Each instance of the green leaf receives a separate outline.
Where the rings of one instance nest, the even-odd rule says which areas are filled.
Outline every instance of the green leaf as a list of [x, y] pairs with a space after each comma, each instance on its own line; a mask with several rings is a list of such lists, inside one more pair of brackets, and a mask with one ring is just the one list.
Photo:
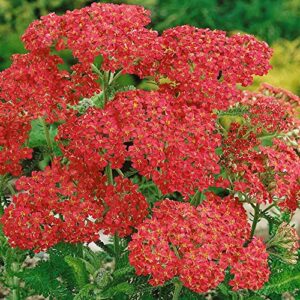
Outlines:
[[114, 278], [117, 278], [122, 277], [131, 273], [134, 271], [134, 267], [130, 266], [126, 266], [126, 267], [121, 268], [114, 271], [113, 274], [112, 274]]
[[38, 162], [38, 167], [41, 169], [39, 170], [43, 170], [49, 165], [50, 159], [51, 161], [50, 155], [46, 154], [43, 159], [44, 160], [42, 160]]
[[74, 244], [60, 243], [55, 246], [49, 249], [48, 252], [50, 256], [49, 262], [52, 264], [53, 269], [57, 270], [57, 274], [59, 277], [68, 288], [69, 290], [73, 291], [79, 288], [77, 281], [75, 277], [74, 270], [65, 260], [65, 256], [75, 256], [79, 258], [82, 256], [83, 248], [82, 244]]
[[218, 147], [215, 149], [215, 153], [219, 156], [221, 156], [223, 154], [223, 150], [222, 147]]
[[62, 257], [70, 255], [75, 256], [79, 256], [79, 258], [82, 254], [83, 249], [85, 249], [85, 247], [81, 244], [74, 244], [64, 243], [63, 242], [56, 244], [56, 245], [48, 250], [48, 254], [49, 253], [51, 257]]
[[272, 138], [262, 138], [261, 140], [261, 144], [264, 146], [273, 146], [273, 142]]
[[135, 290], [133, 286], [127, 282], [122, 282], [124, 283], [120, 283], [112, 287], [111, 287], [102, 293], [103, 295], [104, 296], [109, 298], [115, 296], [119, 294], [124, 294], [129, 295], [133, 294]]
[[47, 144], [45, 136], [43, 127], [39, 119], [38, 119], [31, 121], [31, 130], [29, 134], [29, 139], [28, 143], [29, 147], [34, 148], [34, 147], [47, 146]]
[[296, 289], [300, 289], [300, 261], [295, 266], [291, 266], [286, 264], [274, 261], [273, 268], [271, 264], [272, 271], [271, 275], [268, 281], [260, 292], [260, 294], [268, 295], [272, 293], [281, 294], [285, 292], [292, 292], [296, 290]]
[[31, 269], [27, 269], [24, 271], [17, 274], [17, 276], [23, 280], [25, 284], [35, 291], [35, 293], [40, 294], [46, 297], [51, 296], [58, 298], [56, 299], [61, 299], [65, 300], [74, 299], [71, 293], [63, 283], [57, 279], [58, 277], [57, 270], [54, 269], [50, 261], [40, 263], [37, 267]]
[[74, 300], [80, 300], [91, 299], [91, 292], [95, 290], [96, 286], [92, 284], [88, 284], [84, 286], [74, 298]]
[[[47, 141], [45, 135], [44, 129], [39, 119], [38, 119], [31, 121], [31, 129], [29, 135], [28, 145], [30, 148], [41, 147], [47, 147]], [[53, 146], [54, 154], [58, 156], [62, 155], [62, 153], [59, 147], [55, 141], [54, 140], [55, 136], [57, 135], [58, 129], [58, 123], [54, 123], [49, 126], [49, 133]]]
[[218, 286], [218, 288], [221, 292], [223, 294], [227, 296], [228, 295], [229, 295], [230, 290], [228, 286], [226, 284], [222, 283]]
[[143, 300], [155, 300], [155, 298], [149, 294], [144, 294], [146, 295], [142, 295], [140, 299]]
[[89, 281], [88, 273], [85, 266], [84, 262], [79, 258], [78, 257], [66, 256], [64, 259], [68, 265], [72, 268], [75, 279], [77, 284], [79, 288], [83, 288]]
[[103, 91], [98, 94], [97, 94], [92, 97], [91, 96], [91, 100], [94, 106], [98, 107], [96, 108], [102, 108], [100, 109], [104, 108], [105, 103], [104, 99], [104, 95]]
[[89, 274], [93, 275], [97, 270], [97, 268], [91, 263], [82, 258], [78, 258], [84, 263], [86, 269]]
[[218, 121], [225, 130], [228, 131], [232, 123], [236, 123], [241, 125], [245, 123], [245, 119], [242, 116], [234, 114], [235, 115], [228, 114], [227, 115], [223, 115], [220, 117], [219, 117]]
[[219, 196], [220, 197], [225, 197], [229, 195], [229, 191], [226, 189], [219, 187], [211, 186], [213, 187], [209, 187], [208, 190], [211, 191], [215, 194]]

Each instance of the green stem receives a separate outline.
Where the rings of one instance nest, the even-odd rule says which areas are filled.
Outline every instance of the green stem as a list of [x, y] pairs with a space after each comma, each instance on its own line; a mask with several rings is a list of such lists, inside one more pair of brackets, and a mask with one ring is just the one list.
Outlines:
[[103, 92], [104, 103], [105, 105], [108, 101], [108, 96], [107, 91], [109, 83], [109, 72], [105, 71], [104, 70], [103, 78], [103, 82], [102, 86]]
[[181, 258], [177, 248], [175, 245], [171, 244], [170, 246], [171, 248], [174, 252], [177, 258], [178, 256], [179, 260]]
[[278, 132], [274, 132], [274, 133], [268, 135], [268, 134], [257, 137], [260, 139], [267, 139], [271, 138], [280, 137], [281, 136]]
[[120, 239], [117, 234], [116, 232], [113, 239], [114, 243], [114, 247], [115, 257], [116, 265], [117, 265], [119, 260], [120, 254]]
[[122, 74], [122, 70], [120, 70], [120, 71], [115, 74], [116, 75], [113, 74], [109, 81], [109, 85], [110, 85], [119, 78]]
[[115, 169], [117, 172], [121, 177], [125, 177], [124, 173], [119, 169]]
[[177, 282], [174, 283], [175, 290], [174, 288], [174, 293], [172, 299], [173, 300], [178, 300], [180, 295], [181, 290], [183, 286], [181, 282], [179, 281]]
[[[20, 300], [20, 291], [19, 287], [20, 281], [18, 277], [14, 276], [13, 275], [12, 282], [12, 295], [11, 293], [12, 298], [10, 299], [15, 300]], [[14, 272], [17, 272], [18, 270], [18, 264], [14, 262], [11, 266], [11, 270]]]
[[99, 76], [101, 80], [103, 76], [101, 72], [96, 66], [97, 65], [91, 64], [92, 69], [98, 76], [99, 74]]
[[100, 240], [99, 240], [95, 242], [95, 244], [104, 250], [108, 254], [112, 257], [114, 257], [115, 254], [114, 253], [111, 249]]
[[204, 196], [204, 194], [198, 190], [197, 191], [193, 196], [191, 199], [190, 204], [196, 207], [201, 203], [202, 203]]
[[276, 206], [276, 203], [274, 203], [272, 204], [262, 211], [261, 214], [264, 214], [269, 210], [275, 206]]
[[270, 251], [267, 247], [268, 251], [268, 254], [275, 257], [280, 259], [281, 260], [282, 260], [282, 256], [278, 255], [279, 254], [272, 252], [274, 251]]
[[255, 208], [254, 209], [254, 216], [252, 224], [250, 236], [249, 241], [251, 241], [254, 235], [255, 230], [258, 222], [259, 222], [260, 213], [259, 208], [259, 204], [256, 204]]
[[[117, 264], [119, 260], [120, 254], [120, 239], [116, 233], [113, 238], [114, 244], [114, 255], [116, 263]], [[108, 164], [105, 171], [107, 176], [107, 180], [108, 184], [113, 185], [114, 183], [113, 175], [111, 166]]]
[[16, 193], [16, 192], [10, 182], [8, 182], [7, 185], [8, 190], [10, 191], [11, 195], [15, 195]]
[[106, 171], [107, 180], [108, 184], [113, 185], [114, 183], [112, 169], [109, 163], [106, 167], [105, 173]]
[[4, 194], [4, 190], [7, 188], [11, 193], [12, 195], [16, 194], [16, 193], [10, 182], [11, 178], [12, 179], [9, 175], [9, 173], [8, 175], [7, 173], [2, 176], [0, 176], [1, 177], [0, 182], [0, 194]]
[[6, 172], [5, 174], [0, 176], [1, 180], [0, 178], [0, 187], [1, 187], [5, 184], [3, 184], [5, 181], [6, 179], [7, 181], [8, 175]]
[[115, 74], [108, 71], [104, 71], [102, 72], [93, 64], [91, 64], [92, 69], [99, 77], [101, 81], [102, 93], [103, 93], [104, 107], [109, 100], [108, 90], [109, 86], [113, 84], [122, 74], [122, 70], [121, 70]]
[[46, 140], [47, 146], [49, 150], [49, 152], [51, 159], [52, 160], [54, 156], [53, 153], [54, 153], [53, 149], [53, 145], [51, 139], [49, 131], [47, 124], [43, 118], [41, 117], [39, 117], [39, 120], [41, 124], [42, 125]]

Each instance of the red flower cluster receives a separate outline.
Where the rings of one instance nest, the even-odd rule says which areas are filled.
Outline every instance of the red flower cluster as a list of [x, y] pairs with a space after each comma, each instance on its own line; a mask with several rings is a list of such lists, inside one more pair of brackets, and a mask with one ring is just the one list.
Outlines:
[[267, 262], [268, 254], [265, 249], [265, 245], [261, 239], [255, 237], [247, 247], [242, 249], [239, 260], [231, 265], [230, 272], [234, 275], [234, 279], [229, 283], [233, 288], [233, 290], [246, 289], [257, 290], [262, 288], [263, 284], [268, 281], [270, 273]]
[[[144, 28], [150, 21], [149, 12], [141, 7], [135, 6], [94, 3], [89, 7], [69, 12], [62, 16], [51, 14], [31, 23], [23, 38], [28, 54], [14, 56], [12, 66], [0, 74], [0, 96], [4, 101], [13, 103], [14, 118], [20, 114], [25, 114], [31, 120], [43, 116], [48, 123], [56, 121], [68, 120], [82, 126], [81, 136], [88, 134], [85, 127], [89, 127], [90, 132], [102, 130], [94, 128], [95, 122], [103, 127], [105, 123], [109, 131], [122, 123], [108, 125], [115, 117], [109, 115], [102, 120], [103, 112], [95, 111], [90, 120], [87, 115], [82, 118], [69, 120], [72, 113], [67, 105], [77, 103], [82, 97], [90, 97], [100, 91], [97, 75], [92, 72], [91, 64], [100, 55], [103, 59], [102, 70], [136, 74], [141, 77], [152, 75], [158, 80], [165, 77], [172, 83], [163, 85], [157, 94], [143, 93], [136, 96], [131, 92], [125, 93], [113, 101], [118, 105], [122, 105], [128, 121], [131, 113], [135, 114], [142, 105], [132, 108], [128, 103], [135, 97], [146, 97], [143, 106], [151, 104], [151, 98], [156, 98], [152, 105], [164, 98], [164, 102], [171, 106], [172, 114], [168, 115], [158, 107], [153, 124], [142, 116], [143, 110], [137, 114], [141, 119], [129, 120], [129, 127], [135, 128], [133, 135], [121, 135], [120, 131], [107, 133], [100, 132], [101, 138], [94, 146], [106, 150], [100, 153], [92, 147], [86, 152], [86, 138], [78, 143], [70, 141], [70, 148], [64, 150], [67, 156], [74, 161], [83, 154], [89, 162], [87, 166], [99, 159], [95, 166], [102, 168], [107, 160], [119, 166], [127, 155], [122, 142], [129, 138], [135, 140], [135, 145], [129, 151], [138, 170], [154, 178], [164, 191], [174, 191], [177, 186], [186, 194], [194, 192], [194, 182], [204, 188], [211, 184], [212, 173], [218, 170], [217, 159], [213, 150], [218, 142], [218, 137], [211, 135], [215, 118], [210, 114], [213, 109], [227, 107], [230, 99], [240, 100], [240, 92], [235, 88], [236, 83], [248, 84], [254, 74], [265, 74], [270, 67], [268, 62], [271, 52], [267, 45], [248, 35], [227, 37], [224, 31], [201, 30], [187, 25], [168, 30], [159, 37], [157, 32]], [[59, 65], [64, 63], [60, 57], [51, 54], [56, 47], [56, 53], [63, 49], [70, 49], [78, 62], [71, 67], [71, 73], [60, 70]], [[184, 165], [182, 177], [179, 181], [175, 167], [180, 163]], [[74, 130], [66, 124], [64, 134], [65, 138], [71, 138]], [[147, 138], [141, 138], [149, 126], [152, 131]], [[181, 189], [188, 177], [192, 183]], [[153, 142], [154, 150], [145, 149]], [[178, 122], [182, 122], [182, 128], [176, 128]], [[138, 147], [139, 142], [143, 147], [142, 152]], [[80, 139], [79, 134], [74, 134], [74, 138]], [[143, 122], [143, 126], [138, 133], [138, 128]], [[107, 110], [114, 110], [114, 105]], [[97, 113], [102, 121], [97, 120]], [[161, 136], [160, 130], [165, 131]], [[163, 125], [160, 119], [165, 120]], [[153, 140], [149, 137], [154, 134]], [[178, 160], [173, 159], [178, 156]]]
[[[223, 142], [223, 153], [221, 162], [226, 168], [236, 191], [244, 192], [250, 199], [259, 202], [270, 203], [274, 200], [279, 201], [279, 205], [294, 211], [298, 206], [298, 202], [300, 199], [299, 189], [300, 179], [300, 159], [293, 147], [289, 147], [281, 140], [273, 138], [280, 134], [285, 134], [297, 127], [298, 122], [293, 115], [289, 114], [290, 110], [286, 110], [286, 103], [284, 104], [273, 96], [268, 96], [258, 93], [245, 92], [242, 103], [248, 107], [247, 113], [239, 120], [241, 124], [235, 123], [231, 124], [229, 131]], [[263, 141], [269, 139], [270, 146], [263, 146]]]
[[90, 108], [86, 113], [79, 117], [75, 116], [68, 119], [66, 123], [59, 127], [59, 134], [56, 140], [60, 139], [65, 142], [61, 145], [64, 154], [70, 161], [73, 168], [79, 171], [93, 173], [97, 176], [106, 166], [109, 162], [112, 168], [121, 168], [126, 158], [126, 147], [124, 144], [125, 140], [122, 136], [121, 129], [121, 125], [116, 118], [117, 111], [110, 109], [106, 106], [104, 110]]
[[255, 127], [258, 134], [265, 133], [273, 133], [286, 132], [295, 128], [296, 128], [300, 121], [295, 117], [296, 115], [292, 106], [287, 102], [270, 95], [265, 95], [261, 93], [257, 93], [245, 91], [242, 98], [241, 103], [249, 107], [249, 117], [250, 117], [252, 126]]
[[266, 147], [261, 147], [262, 154], [266, 156], [268, 160], [268, 164], [269, 168], [271, 168], [274, 175], [274, 182], [276, 183], [272, 192], [273, 198], [281, 200], [278, 205], [284, 208], [287, 208], [292, 211], [296, 210], [299, 206], [300, 196], [300, 158], [292, 148], [288, 146], [280, 140], [277, 139], [273, 141], [274, 145], [274, 148]]
[[227, 38], [225, 31], [201, 29], [186, 25], [166, 30], [160, 38], [164, 53], [158, 65], [156, 76], [161, 76], [166, 77], [173, 82], [168, 87], [176, 94], [180, 93], [180, 100], [184, 103], [194, 103], [207, 110], [227, 108], [228, 101], [233, 98], [237, 103], [240, 98], [240, 94], [235, 85], [239, 82], [245, 86], [251, 84], [253, 75], [261, 75], [266, 74], [271, 67], [268, 62], [271, 56], [271, 52], [266, 43], [257, 41], [255, 38], [249, 35], [241, 35], [237, 34]]
[[143, 195], [137, 191], [137, 186], [132, 183], [129, 179], [125, 179], [121, 177], [117, 177], [115, 181], [116, 181], [116, 186], [108, 185], [105, 190], [103, 197], [104, 202], [107, 206], [108, 211], [104, 215], [102, 227], [105, 233], [110, 234], [118, 234], [118, 236], [123, 237], [132, 234], [132, 229], [142, 222], [148, 214], [148, 205]]
[[278, 204], [293, 211], [298, 207], [299, 196], [300, 168], [300, 159], [293, 149], [289, 147], [279, 140], [273, 140], [273, 147], [262, 146], [261, 141], [256, 134], [249, 127], [237, 124], [233, 124], [224, 142], [223, 148], [222, 163], [226, 168], [229, 175], [234, 183], [234, 190], [244, 192], [251, 200], [260, 203], [270, 203], [274, 200], [280, 200]]
[[[219, 173], [218, 156], [213, 152], [220, 142], [220, 136], [213, 133], [215, 119], [194, 106], [178, 105], [171, 95], [157, 92], [135, 91], [120, 93], [102, 110], [91, 109], [85, 114], [75, 120], [71, 119], [61, 127], [60, 134], [62, 138], [69, 141], [63, 150], [65, 155], [75, 164], [77, 169], [95, 169], [100, 171], [109, 163], [115, 168], [121, 168], [126, 157], [130, 157], [133, 166], [141, 174], [153, 180], [159, 187], [163, 193], [171, 193], [177, 191], [186, 196], [193, 194], [197, 188], [204, 189], [210, 187], [214, 182], [213, 174]], [[180, 176], [178, 176], [178, 169], [180, 165]], [[129, 145], [126, 149], [125, 143]]]
[[151, 22], [149, 16], [150, 12], [139, 6], [120, 5], [108, 4], [98, 4], [94, 3], [90, 6], [79, 10], [69, 11], [64, 16], [58, 16], [53, 13], [34, 22], [30, 25], [23, 37], [26, 49], [36, 52], [45, 51], [50, 51], [51, 46], [55, 46], [57, 50], [68, 49], [72, 51], [74, 57], [77, 58], [83, 68], [89, 70], [91, 64], [97, 56], [101, 55], [103, 59], [102, 69], [113, 72], [119, 69], [123, 69], [125, 73], [134, 73], [142, 76], [146, 69], [147, 73], [153, 61], [159, 59], [161, 52], [161, 47], [157, 40], [158, 32], [149, 30], [144, 27]]
[[28, 132], [30, 128], [30, 124], [26, 115], [21, 113], [16, 115], [15, 105], [11, 103], [1, 102], [0, 100], [0, 110], [1, 114], [0, 121], [0, 175], [3, 175], [7, 173], [11, 173], [12, 175], [17, 176], [21, 174], [22, 169], [18, 162], [22, 159], [31, 159], [32, 149], [22, 146], [28, 137]]
[[53, 163], [52, 167], [48, 167], [42, 172], [33, 172], [32, 177], [22, 177], [17, 181], [16, 186], [20, 193], [13, 197], [13, 203], [6, 209], [2, 219], [4, 233], [8, 236], [11, 245], [20, 247], [22, 249], [33, 249], [37, 252], [48, 248], [63, 240], [67, 242], [87, 242], [99, 239], [98, 232], [100, 229], [100, 224], [95, 222], [90, 218], [97, 219], [102, 216], [103, 206], [99, 200], [95, 200], [94, 196], [81, 185], [77, 187], [73, 177], [69, 171], [65, 168], [61, 168], [58, 163]]
[[[286, 90], [276, 87], [270, 85], [266, 83], [263, 83], [260, 88], [260, 92], [265, 95], [274, 97], [283, 106], [290, 115], [295, 116], [299, 115], [300, 97]], [[298, 117], [298, 121], [299, 123], [299, 119]]]
[[[141, 77], [153, 75], [159, 80], [164, 76], [173, 82], [168, 87], [176, 94], [181, 93], [181, 101], [195, 103], [210, 110], [216, 108], [225, 108], [229, 99], [234, 98], [239, 99], [239, 92], [236, 88], [236, 83], [247, 85], [251, 84], [253, 75], [265, 75], [270, 68], [269, 61], [271, 52], [266, 43], [258, 41], [250, 35], [234, 35], [228, 38], [225, 32], [216, 30], [200, 29], [189, 26], [182, 26], [167, 30], [159, 38], [157, 32], [144, 28], [150, 22], [149, 11], [137, 6], [106, 4], [93, 4], [89, 7], [69, 12], [62, 16], [51, 14], [31, 24], [24, 35], [23, 40], [27, 49], [35, 53], [39, 52], [48, 53], [54, 45], [57, 50], [70, 49], [79, 63], [72, 67], [80, 77], [91, 70], [90, 65], [100, 54], [103, 59], [102, 69], [114, 72], [120, 69], [125, 73], [136, 74]], [[89, 83], [93, 86], [93, 80]]]
[[189, 204], [165, 200], [157, 204], [153, 210], [153, 215], [151, 219], [146, 219], [138, 228], [138, 232], [133, 235], [129, 247], [130, 253], [129, 258], [130, 262], [135, 268], [138, 275], [152, 275], [150, 282], [153, 285], [160, 285], [177, 275], [185, 286], [197, 292], [205, 292], [218, 286], [224, 279], [226, 269], [230, 266], [230, 272], [235, 275], [230, 284], [236, 289], [248, 288], [255, 290], [260, 288], [268, 279], [269, 273], [266, 248], [262, 241], [256, 238], [251, 241], [248, 246], [243, 247], [249, 236], [249, 226], [245, 212], [241, 204], [234, 198], [221, 199], [209, 193], [206, 200], [197, 209]]
[[67, 100], [72, 97], [72, 90], [74, 86], [70, 80], [68, 72], [59, 70], [57, 65], [63, 62], [58, 56], [54, 56], [43, 53], [30, 53], [21, 55], [14, 55], [11, 67], [0, 73], [0, 98], [4, 100], [8, 103], [12, 103], [16, 117], [21, 113], [32, 119], [39, 117], [45, 117], [47, 121], [51, 122], [66, 119], [66, 110]]
[[93, 178], [87, 175], [82, 181], [83, 174], [61, 166], [56, 160], [51, 167], [47, 167], [43, 172], [33, 172], [31, 177], [22, 177], [17, 181], [16, 186], [20, 193], [13, 197], [13, 203], [6, 209], [1, 221], [4, 226], [3, 229], [12, 246], [17, 246], [23, 249], [33, 249], [37, 252], [47, 249], [61, 241], [73, 243], [97, 241], [99, 237], [99, 230], [103, 229], [110, 233], [116, 232], [122, 236], [130, 234], [133, 227], [140, 223], [147, 214], [147, 204], [145, 198], [136, 191], [136, 187], [127, 179], [117, 178], [117, 186], [106, 186], [104, 177]]

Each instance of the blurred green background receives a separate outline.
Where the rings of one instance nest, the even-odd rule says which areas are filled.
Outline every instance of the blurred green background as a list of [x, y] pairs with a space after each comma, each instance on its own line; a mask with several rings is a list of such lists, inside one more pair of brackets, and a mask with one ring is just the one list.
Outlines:
[[267, 76], [255, 79], [254, 89], [262, 81], [290, 90], [299, 95], [300, 91], [300, 0], [135, 0], [111, 1], [65, 0], [0, 0], [0, 71], [10, 66], [10, 56], [14, 53], [24, 52], [20, 37], [30, 22], [50, 12], [61, 14], [68, 10], [83, 7], [93, 2], [111, 2], [143, 5], [152, 11], [152, 27], [161, 32], [167, 28], [179, 25], [188, 24], [203, 28], [220, 29], [232, 32], [241, 32], [250, 33], [267, 42], [274, 48], [274, 54], [272, 60], [273, 69]]

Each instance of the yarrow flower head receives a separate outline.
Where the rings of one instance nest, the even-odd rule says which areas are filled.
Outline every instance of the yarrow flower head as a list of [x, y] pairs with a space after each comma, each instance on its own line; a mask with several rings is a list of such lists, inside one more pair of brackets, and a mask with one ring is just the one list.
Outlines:
[[148, 213], [148, 205], [144, 196], [137, 190], [137, 186], [135, 185], [128, 179], [117, 177], [115, 181], [116, 185], [115, 186], [109, 185], [106, 188], [103, 197], [104, 202], [107, 207], [107, 212], [105, 212], [102, 227], [105, 233], [110, 234], [118, 234], [118, 236], [123, 237], [130, 235], [135, 227], [139, 224], [144, 220]]
[[[138, 193], [135, 186], [127, 179], [117, 179], [117, 187], [107, 185], [105, 176], [92, 179], [91, 174], [86, 174], [83, 182], [82, 173], [60, 165], [59, 161], [54, 161], [51, 167], [47, 167], [43, 172], [33, 172], [31, 177], [21, 177], [15, 185], [20, 192], [13, 197], [12, 204], [6, 209], [1, 221], [4, 226], [3, 230], [12, 246], [17, 246], [22, 249], [32, 249], [37, 252], [45, 250], [61, 241], [73, 243], [98, 241], [100, 229], [123, 236], [129, 235], [134, 227], [142, 221], [147, 214], [147, 203], [142, 195]], [[17, 222], [13, 221], [17, 218]]]
[[[294, 211], [298, 207], [300, 176], [299, 172], [300, 168], [300, 162], [296, 144], [287, 142], [287, 138], [294, 129], [298, 127], [298, 122], [291, 110], [286, 109], [285, 104], [273, 95], [268, 94], [268, 96], [260, 93], [244, 92], [244, 97], [240, 108], [233, 105], [232, 111], [236, 110], [243, 109], [237, 116], [231, 115], [229, 109], [229, 116], [221, 117], [220, 120], [225, 132], [223, 139], [222, 147], [221, 164], [227, 169], [227, 174], [233, 182], [234, 190], [244, 193], [249, 201], [261, 203], [271, 203], [276, 200], [279, 206]], [[229, 120], [225, 125], [223, 118]]]
[[261, 146], [261, 140], [253, 133], [247, 134], [247, 127], [237, 125], [232, 126], [227, 138], [224, 141], [224, 151], [222, 157], [223, 162], [229, 173], [235, 180], [234, 184], [235, 190], [247, 194], [249, 198], [260, 203], [271, 203], [275, 200], [279, 201], [278, 204], [283, 207], [293, 211], [298, 207], [299, 195], [299, 184], [300, 176], [299, 171], [300, 162], [299, 157], [292, 148], [288, 147], [283, 141], [276, 139], [273, 140], [273, 147]]
[[[154, 285], [160, 285], [178, 275], [185, 286], [199, 293], [207, 291], [218, 286], [224, 280], [226, 267], [232, 267], [232, 273], [235, 277], [231, 283], [234, 289], [247, 288], [255, 290], [260, 288], [268, 279], [269, 274], [266, 248], [262, 241], [256, 238], [245, 248], [245, 243], [249, 237], [249, 225], [247, 221], [246, 214], [241, 204], [236, 199], [228, 197], [223, 199], [208, 193], [206, 201], [196, 208], [187, 203], [182, 203], [169, 200], [165, 200], [157, 204], [153, 211], [152, 219], [146, 219], [138, 228], [138, 232], [133, 235], [129, 247], [130, 253], [129, 258], [130, 262], [136, 269], [138, 275], [151, 275], [150, 283]], [[247, 286], [243, 287], [243, 282], [248, 282]], [[243, 272], [243, 279], [239, 276]]]
[[32, 156], [32, 149], [28, 148], [24, 144], [28, 137], [28, 133], [30, 129], [29, 119], [25, 114], [21, 114], [16, 115], [15, 106], [11, 103], [6, 103], [0, 102], [0, 109], [1, 113], [0, 124], [0, 175], [3, 175], [7, 173], [10, 173], [15, 176], [19, 176], [22, 171], [21, 165], [19, 164], [20, 160], [26, 159], [30, 159]]
[[159, 80], [161, 77], [169, 79], [171, 83], [167, 85], [169, 90], [176, 94], [180, 93], [181, 97], [178, 99], [184, 102], [195, 104], [199, 106], [204, 110], [221, 109], [227, 108], [230, 99], [235, 99], [236, 103], [240, 98], [240, 94], [235, 85], [239, 82], [245, 86], [251, 84], [253, 75], [262, 75], [267, 73], [270, 68], [269, 61], [271, 52], [266, 43], [257, 41], [253, 36], [237, 34], [227, 38], [225, 31], [194, 28], [194, 27], [186, 25], [180, 26], [164, 31], [160, 39], [164, 51], [155, 74]]
[[[213, 184], [214, 180], [213, 174], [219, 173], [218, 158], [214, 151], [220, 142], [220, 135], [214, 133], [214, 118], [201, 113], [200, 109], [192, 106], [181, 106], [172, 101], [174, 99], [171, 95], [162, 93], [141, 91], [137, 90], [119, 93], [113, 101], [109, 103], [103, 110], [90, 109], [87, 113], [75, 120], [71, 119], [61, 127], [60, 137], [69, 141], [63, 149], [66, 156], [81, 169], [84, 168], [102, 170], [109, 162], [113, 168], [121, 168], [127, 157], [131, 160], [133, 167], [143, 175], [153, 180], [164, 193], [180, 192], [185, 196], [192, 194], [197, 187], [204, 189]], [[181, 176], [178, 176], [178, 165], [181, 166]], [[195, 121], [198, 125], [195, 128]]]
[[142, 7], [138, 6], [93, 3], [91, 6], [79, 10], [69, 11], [64, 16], [58, 16], [53, 13], [36, 21], [31, 24], [23, 36], [23, 40], [27, 49], [34, 52], [49, 52], [51, 47], [55, 46], [57, 50], [68, 49], [72, 51], [74, 57], [78, 59], [80, 65], [89, 67], [100, 54], [103, 58], [103, 62], [102, 69], [113, 72], [119, 69], [123, 69], [125, 73], [134, 73], [142, 76], [149, 69], [152, 61], [160, 58], [161, 53], [160, 49], [161, 47], [157, 40], [158, 32], [146, 29], [145, 26], [150, 23], [149, 12]]
[[17, 246], [22, 249], [33, 249], [37, 252], [44, 250], [54, 245], [60, 241], [73, 242], [89, 242], [98, 239], [98, 232], [101, 226], [90, 219], [96, 219], [102, 216], [103, 208], [102, 203], [94, 199], [93, 195], [88, 191], [82, 189], [83, 185], [78, 189], [73, 181], [73, 177], [66, 168], [61, 168], [58, 162], [54, 162], [51, 167], [47, 167], [43, 172], [33, 172], [32, 177], [22, 177], [17, 181], [16, 186], [20, 193], [13, 197], [13, 203], [6, 209], [2, 219], [4, 233], [7, 235], [12, 246]]
[[44, 117], [47, 121], [52, 122], [65, 119], [67, 114], [66, 109], [67, 104], [73, 97], [73, 92], [74, 86], [67, 71], [59, 71], [58, 64], [63, 63], [60, 57], [43, 53], [26, 53], [28, 54], [14, 55], [11, 67], [0, 73], [0, 98], [8, 103], [12, 103], [14, 108], [15, 114], [21, 113], [33, 119], [40, 117]]

